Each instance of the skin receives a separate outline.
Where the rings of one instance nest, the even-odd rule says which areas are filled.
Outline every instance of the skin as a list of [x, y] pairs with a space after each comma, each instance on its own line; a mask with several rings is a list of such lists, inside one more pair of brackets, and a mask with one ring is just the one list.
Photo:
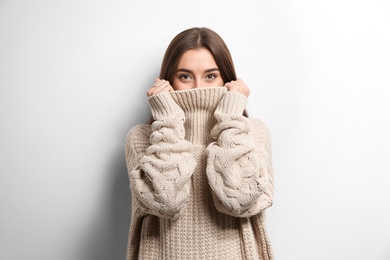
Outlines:
[[163, 92], [168, 92], [178, 90], [186, 90], [194, 88], [200, 88], [216, 86], [224, 86], [230, 91], [235, 91], [249, 97], [250, 91], [244, 82], [240, 79], [224, 84], [216, 63], [210, 51], [205, 48], [199, 48], [186, 51], [179, 60], [178, 68], [177, 68], [172, 86], [167, 80], [156, 78], [156, 79], [152, 87], [147, 91], [147, 96], [151, 96]]

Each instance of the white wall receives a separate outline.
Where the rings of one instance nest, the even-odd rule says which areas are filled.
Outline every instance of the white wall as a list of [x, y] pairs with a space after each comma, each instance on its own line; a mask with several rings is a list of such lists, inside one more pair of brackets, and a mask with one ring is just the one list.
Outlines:
[[267, 224], [277, 259], [282, 260], [367, 260], [390, 260], [390, 163], [389, 156], [390, 110], [388, 90], [390, 86], [390, 3], [384, 0], [356, 1], [340, 0], [320, 1], [302, 0], [246, 1], [239, 5], [236, 1], [85, 1], [20, 1], [2, 0], [0, 4], [0, 109], [1, 118], [0, 139], [0, 259], [83, 260], [124, 259], [130, 218], [130, 192], [124, 157], [124, 138], [129, 128], [145, 120], [148, 116], [145, 92], [157, 75], [163, 54], [171, 38], [184, 29], [194, 26], [207, 26], [217, 31], [226, 41], [235, 60], [238, 73], [252, 89], [249, 107], [250, 115], [263, 119], [268, 124], [272, 134], [276, 189], [274, 206], [267, 212]]

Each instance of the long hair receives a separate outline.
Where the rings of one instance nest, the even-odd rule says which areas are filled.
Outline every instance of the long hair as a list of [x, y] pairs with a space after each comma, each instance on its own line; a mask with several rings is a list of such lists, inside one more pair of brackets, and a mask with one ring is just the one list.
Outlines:
[[176, 70], [180, 59], [185, 52], [192, 49], [205, 48], [210, 51], [220, 71], [222, 79], [226, 83], [237, 79], [235, 70], [231, 55], [224, 41], [217, 33], [210, 29], [202, 27], [195, 27], [183, 31], [173, 38], [166, 51], [163, 59], [159, 78], [167, 80], [173, 85], [175, 70]]
[[[173, 85], [174, 78], [177, 67], [181, 57], [186, 51], [194, 49], [205, 48], [210, 51], [219, 69], [224, 84], [237, 79], [233, 61], [229, 49], [221, 37], [211, 29], [203, 27], [194, 27], [183, 31], [174, 37], [167, 48], [162, 62], [159, 79], [163, 79], [168, 80], [171, 85]], [[243, 113], [244, 117], [249, 117], [246, 108]], [[149, 120], [150, 125], [153, 121], [152, 117]]]

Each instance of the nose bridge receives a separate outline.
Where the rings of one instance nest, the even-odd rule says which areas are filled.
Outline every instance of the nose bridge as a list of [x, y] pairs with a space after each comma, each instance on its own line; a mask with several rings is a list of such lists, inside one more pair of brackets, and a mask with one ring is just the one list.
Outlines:
[[202, 78], [198, 76], [196, 76], [194, 82], [194, 88], [200, 88], [202, 85]]

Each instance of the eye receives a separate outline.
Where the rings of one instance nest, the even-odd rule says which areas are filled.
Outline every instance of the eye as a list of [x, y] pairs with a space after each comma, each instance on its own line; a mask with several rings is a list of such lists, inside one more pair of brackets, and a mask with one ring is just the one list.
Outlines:
[[190, 80], [191, 78], [192, 77], [188, 74], [180, 74], [179, 77], [179, 79], [184, 80]]
[[217, 78], [217, 75], [215, 74], [208, 74], [207, 76], [206, 74], [206, 79], [212, 80], [213, 79]]

